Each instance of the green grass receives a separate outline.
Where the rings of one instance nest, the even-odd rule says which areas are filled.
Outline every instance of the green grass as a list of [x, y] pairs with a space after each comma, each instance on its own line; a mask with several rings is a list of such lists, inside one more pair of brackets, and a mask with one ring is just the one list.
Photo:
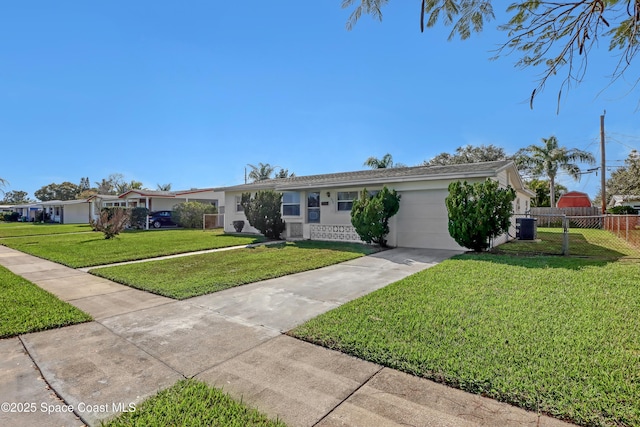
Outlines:
[[131, 427], [135, 426], [146, 427], [181, 426], [256, 427], [286, 427], [281, 421], [270, 419], [256, 410], [249, 408], [243, 404], [232, 399], [229, 395], [202, 382], [191, 379], [187, 379], [178, 382], [172, 387], [160, 392], [137, 407], [135, 411], [126, 413], [103, 425], [110, 427]]
[[142, 259], [187, 252], [255, 243], [263, 240], [261, 236], [244, 236], [225, 234], [220, 230], [210, 231], [176, 229], [157, 231], [125, 231], [113, 239], [105, 240], [103, 233], [96, 232], [85, 234], [62, 234], [0, 239], [0, 243], [17, 250], [66, 265], [74, 268], [108, 264], [118, 262]]
[[12, 273], [5, 268], [0, 266], [0, 338], [5, 338], [21, 334], [65, 326], [92, 320], [90, 316], [69, 304], [61, 300], [30, 282]]
[[456, 387], [587, 426], [640, 425], [640, 263], [555, 257], [522, 257], [482, 254], [458, 256], [331, 311], [291, 331], [291, 335], [381, 364]]
[[[609, 231], [597, 229], [581, 229], [575, 228], [569, 230], [569, 256], [576, 256], [619, 259], [625, 257], [640, 257], [640, 250], [617, 237]], [[537, 241], [523, 241], [515, 240], [499, 246], [495, 249], [498, 253], [521, 254], [562, 254], [563, 230], [559, 228], [538, 228]]]
[[133, 287], [177, 299], [183, 299], [214, 292], [236, 286], [318, 268], [350, 260], [377, 251], [374, 247], [357, 244], [334, 242], [302, 241], [293, 243], [279, 244], [197, 255], [186, 257], [94, 269], [90, 273]]
[[92, 231], [91, 226], [87, 224], [47, 224], [33, 223], [11, 222], [0, 222], [0, 238], [43, 235], [56, 234], [87, 232]]

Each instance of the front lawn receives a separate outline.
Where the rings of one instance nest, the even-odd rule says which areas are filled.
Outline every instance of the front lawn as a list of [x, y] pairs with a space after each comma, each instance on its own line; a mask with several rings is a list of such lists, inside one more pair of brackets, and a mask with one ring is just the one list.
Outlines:
[[197, 255], [186, 257], [94, 269], [90, 273], [130, 286], [176, 299], [183, 299], [214, 292], [236, 286], [318, 268], [342, 262], [375, 252], [376, 248], [364, 245], [335, 242], [301, 241], [293, 243], [279, 244]]
[[0, 222], [0, 238], [11, 237], [29, 236], [55, 234], [87, 232], [91, 232], [92, 230], [91, 226], [87, 224], [60, 224], [11, 222]]
[[126, 413], [105, 424], [105, 427], [132, 427], [137, 426], [146, 427], [183, 426], [258, 427], [285, 427], [285, 424], [277, 420], [272, 420], [254, 409], [249, 408], [240, 402], [235, 401], [227, 394], [217, 389], [209, 387], [204, 383], [190, 378], [177, 382], [173, 387], [160, 392], [137, 407], [135, 411]]
[[0, 265], [0, 339], [31, 332], [60, 327], [92, 320], [90, 316], [71, 305], [63, 301], [32, 283], [14, 274]]
[[485, 254], [477, 255], [467, 254], [451, 259], [322, 315], [289, 332], [293, 336], [419, 376], [584, 425], [632, 426], [640, 424], [640, 265], [636, 262], [595, 260], [555, 257], [519, 257]]
[[125, 231], [113, 239], [105, 240], [103, 233], [98, 232], [83, 234], [62, 234], [0, 239], [1, 244], [23, 252], [76, 268], [107, 264], [125, 261], [135, 260], [195, 251], [250, 244], [265, 240], [260, 236], [253, 236], [225, 234], [220, 230], [209, 231], [195, 230], [174, 229], [158, 231]]

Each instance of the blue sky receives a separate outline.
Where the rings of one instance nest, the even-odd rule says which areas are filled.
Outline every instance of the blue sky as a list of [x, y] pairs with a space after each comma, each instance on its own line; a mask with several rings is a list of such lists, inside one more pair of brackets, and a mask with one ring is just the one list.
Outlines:
[[[341, 1], [303, 2], [290, 0], [229, 2], [123, 1], [39, 1], [3, 3], [0, 9], [0, 139], [2, 143], [0, 175], [11, 183], [4, 189], [32, 192], [49, 183], [67, 181], [77, 183], [87, 175], [92, 183], [118, 172], [151, 188], [170, 182], [174, 190], [242, 184], [246, 164], [271, 163], [300, 175], [361, 170], [366, 157], [392, 153], [394, 160], [411, 166], [462, 145], [496, 144], [510, 153], [554, 134], [564, 146], [588, 150], [599, 156], [599, 117], [606, 109], [607, 157], [609, 166], [621, 165], [632, 148], [640, 149], [639, 91], [630, 77], [607, 86], [616, 60], [603, 47], [591, 56], [585, 82], [566, 93], [556, 114], [558, 78], [552, 81], [529, 109], [528, 98], [542, 70], [514, 69], [515, 54], [491, 62], [488, 58], [506, 35], [494, 29], [500, 17], [472, 40], [447, 42], [447, 27], [419, 33], [419, 2], [391, 1], [381, 23], [365, 15], [351, 32], [344, 28], [351, 11], [340, 9]], [[591, 173], [578, 182], [561, 179], [571, 190], [585, 191], [595, 197], [601, 178]], [[637, 63], [627, 73], [631, 77], [640, 75]]]

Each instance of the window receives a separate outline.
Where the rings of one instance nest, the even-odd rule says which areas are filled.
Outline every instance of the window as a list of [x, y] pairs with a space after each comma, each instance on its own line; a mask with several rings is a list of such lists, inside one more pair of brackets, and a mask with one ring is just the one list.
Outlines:
[[283, 200], [282, 204], [283, 208], [283, 216], [300, 216], [300, 194], [297, 192], [283, 192]]
[[352, 191], [350, 192], [338, 192], [337, 199], [338, 199], [337, 206], [338, 211], [351, 211], [353, 205], [353, 201], [358, 198], [358, 191]]
[[241, 203], [242, 199], [242, 196], [235, 196], [236, 210], [236, 212], [244, 212], [244, 210]]

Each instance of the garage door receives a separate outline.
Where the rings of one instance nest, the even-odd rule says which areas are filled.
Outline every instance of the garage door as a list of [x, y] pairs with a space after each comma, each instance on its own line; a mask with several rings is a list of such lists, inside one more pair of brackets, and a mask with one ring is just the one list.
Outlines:
[[458, 249], [462, 248], [448, 234], [448, 219], [445, 199], [449, 193], [447, 189], [439, 190], [403, 191], [395, 224], [397, 246], [402, 247], [448, 249]]

